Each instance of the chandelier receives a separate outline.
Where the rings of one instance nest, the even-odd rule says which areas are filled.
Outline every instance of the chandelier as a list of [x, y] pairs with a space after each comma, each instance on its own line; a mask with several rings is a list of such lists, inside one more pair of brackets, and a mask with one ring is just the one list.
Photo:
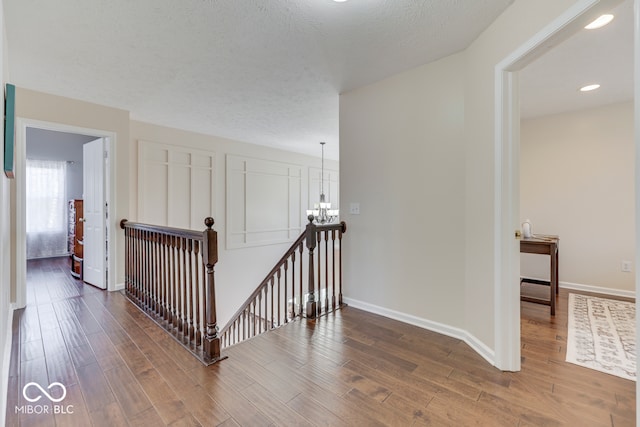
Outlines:
[[339, 209], [331, 209], [331, 203], [327, 202], [324, 192], [324, 148], [325, 142], [320, 142], [322, 151], [321, 175], [320, 190], [320, 198], [319, 203], [315, 203], [313, 210], [307, 210], [308, 219], [318, 224], [327, 224], [332, 222], [338, 218], [339, 213]]

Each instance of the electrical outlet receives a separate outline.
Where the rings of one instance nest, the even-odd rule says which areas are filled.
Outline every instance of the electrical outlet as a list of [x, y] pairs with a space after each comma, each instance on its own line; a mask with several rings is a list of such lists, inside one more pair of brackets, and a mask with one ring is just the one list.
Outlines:
[[621, 271], [624, 272], [631, 272], [632, 270], [632, 262], [627, 260], [622, 260], [621, 263]]
[[351, 203], [350, 206], [350, 214], [355, 215], [359, 215], [360, 213], [360, 204], [358, 203]]

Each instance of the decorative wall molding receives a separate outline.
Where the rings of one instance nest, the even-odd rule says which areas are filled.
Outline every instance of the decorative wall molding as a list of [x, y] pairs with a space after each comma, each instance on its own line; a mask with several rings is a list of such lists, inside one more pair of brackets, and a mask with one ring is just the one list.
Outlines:
[[267, 160], [251, 158], [228, 154], [226, 158], [226, 225], [227, 249], [275, 244], [289, 242], [298, 237], [304, 227], [302, 205], [302, 180], [303, 166]]
[[206, 151], [140, 140], [138, 144], [138, 221], [153, 224], [197, 230], [204, 229], [203, 219], [209, 216], [214, 217], [215, 199], [215, 153]]

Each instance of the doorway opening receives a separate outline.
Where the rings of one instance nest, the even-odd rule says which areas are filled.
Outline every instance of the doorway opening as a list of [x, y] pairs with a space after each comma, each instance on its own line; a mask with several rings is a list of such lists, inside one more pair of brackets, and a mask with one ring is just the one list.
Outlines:
[[[72, 277], [82, 280], [83, 254], [82, 211], [83, 187], [83, 144], [96, 139], [92, 136], [28, 127], [26, 131], [26, 167], [25, 171], [26, 209], [26, 240], [27, 280], [33, 281], [40, 266], [56, 264], [60, 267], [67, 265]], [[36, 288], [28, 284], [27, 302], [44, 299], [43, 296], [34, 294], [35, 288], [45, 292], [49, 289], [45, 286]]]
[[[514, 234], [520, 227], [520, 206], [519, 170], [520, 146], [519, 71], [549, 50], [618, 4], [620, 0], [580, 0], [555, 20], [500, 62], [495, 69], [495, 213], [495, 261], [494, 268], [496, 280], [494, 299], [496, 308], [494, 321], [495, 339], [495, 363], [498, 368], [509, 371], [520, 371], [520, 245]], [[637, 159], [639, 151], [638, 108], [636, 100], [635, 153]], [[634, 27], [640, 29], [640, 0], [635, 0]], [[634, 51], [636, 69], [640, 60], [638, 34], [634, 36]], [[638, 99], [638, 77], [636, 72], [636, 85], [634, 98]], [[638, 165], [636, 161], [636, 186], [638, 181]], [[638, 231], [636, 231], [636, 248], [638, 246]], [[636, 253], [636, 271], [639, 257]], [[639, 222], [636, 214], [636, 230]], [[636, 194], [636, 207], [639, 200]], [[636, 278], [636, 291], [639, 284]]]
[[[16, 140], [16, 206], [15, 225], [16, 241], [15, 274], [16, 292], [15, 299], [17, 309], [27, 305], [27, 263], [38, 265], [38, 260], [59, 261], [52, 264], [57, 266], [68, 265], [69, 280], [79, 280], [81, 285], [88, 283], [111, 290], [115, 289], [113, 270], [113, 248], [114, 236], [108, 221], [114, 206], [108, 201], [113, 200], [111, 181], [113, 177], [112, 164], [109, 160], [113, 151], [115, 133], [29, 120], [18, 118]], [[81, 234], [77, 240], [75, 233], [85, 228], [85, 214], [75, 216], [74, 224], [70, 224], [70, 207], [77, 208], [79, 200], [81, 205], [87, 196], [88, 186], [94, 193], [96, 188], [100, 190], [93, 204], [99, 207], [101, 217], [95, 227], [101, 230], [100, 241], [94, 244], [100, 251], [93, 259], [92, 267], [98, 266], [99, 282], [93, 281], [83, 283], [86, 254], [92, 255], [96, 249], [87, 251], [86, 241]], [[86, 146], [100, 142], [99, 159], [87, 166]], [[40, 174], [48, 174], [50, 169], [55, 169], [52, 176], [57, 176], [57, 183], [44, 183]], [[49, 193], [52, 189], [57, 193], [54, 201], [50, 196], [43, 200], [37, 195]], [[44, 221], [48, 222], [50, 230], [45, 230], [38, 224]], [[42, 185], [47, 187], [34, 192], [34, 185]], [[95, 173], [97, 161], [102, 168]], [[87, 186], [87, 174], [89, 174], [91, 184]]]

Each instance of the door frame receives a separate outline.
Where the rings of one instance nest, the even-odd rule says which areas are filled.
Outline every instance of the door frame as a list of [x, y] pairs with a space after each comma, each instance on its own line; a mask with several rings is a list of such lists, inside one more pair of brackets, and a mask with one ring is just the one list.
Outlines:
[[[519, 280], [520, 262], [519, 241], [514, 238], [515, 231], [520, 229], [519, 219], [520, 135], [520, 121], [518, 71], [556, 45], [582, 28], [598, 16], [622, 1], [620, 0], [580, 0], [497, 64], [495, 68], [495, 102], [494, 115], [495, 119], [494, 172], [494, 275], [495, 279], [494, 294], [495, 313], [494, 320], [495, 342], [495, 364], [500, 370], [519, 371], [521, 367], [520, 350], [520, 297]], [[640, 181], [640, 132], [639, 105], [640, 39], [640, 0], [634, 0], [635, 11], [634, 16], [635, 35], [634, 40], [635, 70], [635, 97], [636, 192]], [[636, 248], [640, 248], [640, 219], [636, 212]], [[636, 249], [636, 273], [640, 263], [640, 255]], [[639, 200], [636, 194], [636, 209], [640, 209]], [[640, 281], [636, 274], [636, 294]]]
[[109, 220], [106, 232], [109, 244], [107, 254], [107, 291], [116, 291], [115, 274], [116, 269], [115, 262], [116, 258], [115, 253], [116, 231], [112, 220], [115, 216], [116, 208], [116, 200], [114, 192], [115, 186], [115, 177], [114, 162], [116, 142], [116, 132], [94, 129], [32, 119], [16, 117], [15, 175], [15, 247], [15, 281], [16, 285], [15, 308], [22, 308], [26, 307], [26, 266], [27, 262], [26, 253], [26, 182], [25, 178], [26, 168], [26, 129], [31, 128], [87, 135], [105, 139], [105, 149], [108, 157], [104, 180], [105, 187], [104, 202], [108, 203], [107, 213]]

